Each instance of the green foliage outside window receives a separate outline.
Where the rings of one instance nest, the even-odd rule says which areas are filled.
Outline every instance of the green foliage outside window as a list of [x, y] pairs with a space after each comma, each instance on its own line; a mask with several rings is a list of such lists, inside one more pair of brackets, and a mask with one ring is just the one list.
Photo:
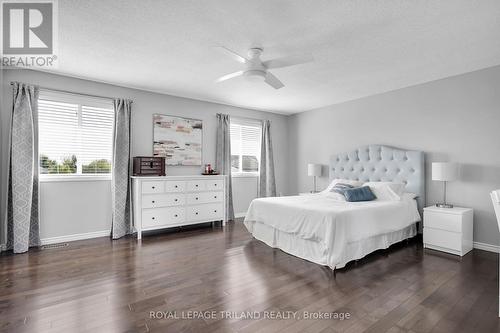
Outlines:
[[[40, 169], [42, 174], [77, 174], [77, 159], [75, 155], [68, 157], [64, 158], [62, 162], [60, 163], [54, 160], [48, 158], [48, 156], [42, 154], [40, 157]], [[82, 174], [102, 174], [111, 173], [111, 163], [107, 160], [102, 159], [98, 160], [94, 160], [88, 164], [82, 166]]]
[[96, 174], [107, 173], [111, 173], [111, 165], [109, 161], [104, 159], [99, 159], [101, 160], [95, 160], [90, 163], [87, 165], [83, 165], [82, 168], [82, 173], [87, 174]]
[[62, 163], [58, 163], [57, 161], [49, 159], [47, 155], [40, 155], [40, 166], [42, 174], [73, 174], [77, 172], [77, 160], [75, 155], [63, 159]]

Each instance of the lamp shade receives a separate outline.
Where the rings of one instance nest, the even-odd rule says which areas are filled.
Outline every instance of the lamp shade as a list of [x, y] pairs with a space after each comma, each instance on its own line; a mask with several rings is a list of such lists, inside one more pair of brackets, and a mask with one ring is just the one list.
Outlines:
[[320, 164], [308, 164], [308, 176], [321, 176], [322, 170], [322, 165]]
[[458, 177], [458, 164], [449, 162], [438, 162], [436, 163], [432, 163], [432, 180], [441, 181], [452, 181], [457, 179]]

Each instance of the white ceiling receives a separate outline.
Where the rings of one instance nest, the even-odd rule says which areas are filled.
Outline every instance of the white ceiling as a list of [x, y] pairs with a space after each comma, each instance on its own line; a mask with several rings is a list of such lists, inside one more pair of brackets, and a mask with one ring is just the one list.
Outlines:
[[[299, 112], [438, 79], [500, 64], [500, 0], [375, 1], [287, 0], [148, 1], [132, 0], [59, 0], [59, 67], [55, 72], [142, 89], [243, 107], [285, 113]], [[215, 78], [241, 69], [241, 65], [217, 51], [213, 46], [221, 44], [243, 54], [250, 46], [264, 47], [263, 60], [310, 51], [316, 59], [313, 63], [271, 71], [285, 83], [285, 88], [275, 90], [263, 83], [246, 81], [242, 78], [214, 84]]]

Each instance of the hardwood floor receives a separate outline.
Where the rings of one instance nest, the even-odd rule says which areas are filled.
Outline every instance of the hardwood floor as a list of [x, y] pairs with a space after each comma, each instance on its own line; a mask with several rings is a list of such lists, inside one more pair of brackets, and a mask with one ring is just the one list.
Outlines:
[[[252, 238], [241, 223], [235, 222], [224, 228], [200, 227], [186, 231], [145, 236], [140, 244], [132, 237], [114, 241], [104, 238], [70, 243], [67, 248], [39, 250], [20, 255], [0, 254], [0, 330], [7, 332], [285, 332], [493, 332], [500, 330], [498, 314], [497, 254], [474, 250], [461, 260], [454, 256], [423, 249], [417, 240], [373, 254], [339, 271], [335, 278], [324, 268], [273, 249]], [[350, 319], [304, 319], [305, 314], [332, 314], [349, 313]], [[302, 318], [272, 319], [266, 317], [292, 313]], [[173, 315], [197, 317], [192, 319], [160, 318]], [[232, 312], [233, 317], [222, 319], [221, 311]], [[256, 319], [243, 319], [242, 314], [253, 315]]]

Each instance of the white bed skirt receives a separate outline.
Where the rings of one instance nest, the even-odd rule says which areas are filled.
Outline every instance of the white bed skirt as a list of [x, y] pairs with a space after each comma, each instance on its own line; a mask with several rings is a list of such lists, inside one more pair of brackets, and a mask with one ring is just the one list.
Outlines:
[[351, 243], [348, 243], [340, 257], [340, 262], [334, 263], [329, 254], [320, 243], [298, 237], [292, 234], [284, 232], [262, 223], [253, 223], [253, 237], [261, 241], [274, 248], [278, 248], [292, 255], [321, 265], [328, 266], [333, 269], [338, 268], [343, 268], [349, 261], [360, 259], [373, 252], [380, 249], [385, 249], [394, 244], [404, 240], [415, 236], [417, 232], [415, 223], [403, 229], [389, 233], [379, 235]]

